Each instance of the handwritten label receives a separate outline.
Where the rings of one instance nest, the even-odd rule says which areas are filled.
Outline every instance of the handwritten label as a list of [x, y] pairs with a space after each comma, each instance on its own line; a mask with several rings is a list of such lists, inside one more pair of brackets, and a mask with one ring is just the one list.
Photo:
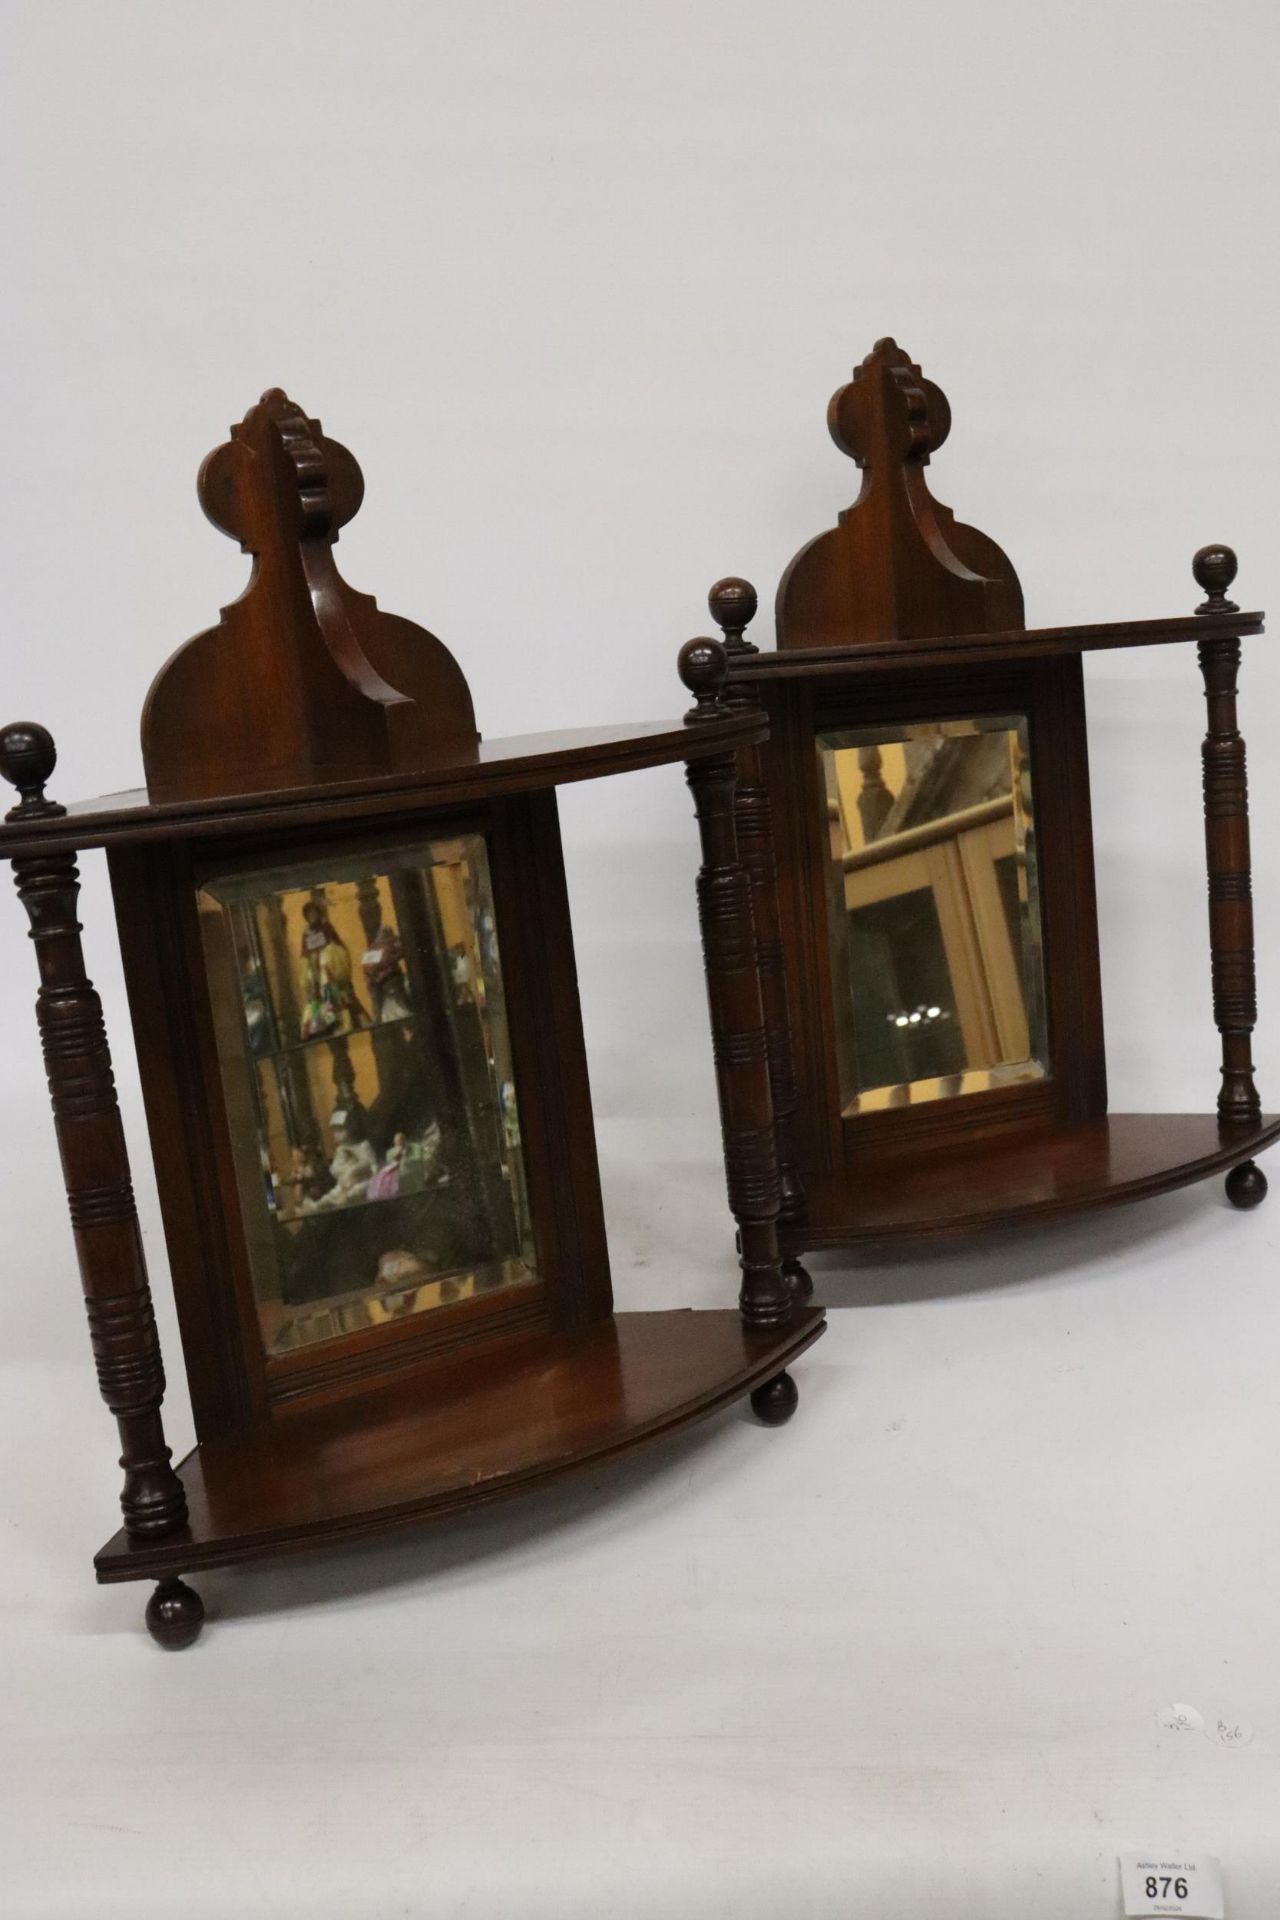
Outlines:
[[1205, 1731], [1205, 1721], [1199, 1710], [1187, 1703], [1176, 1702], [1158, 1710], [1156, 1716], [1158, 1724], [1168, 1731], [1201, 1733]]

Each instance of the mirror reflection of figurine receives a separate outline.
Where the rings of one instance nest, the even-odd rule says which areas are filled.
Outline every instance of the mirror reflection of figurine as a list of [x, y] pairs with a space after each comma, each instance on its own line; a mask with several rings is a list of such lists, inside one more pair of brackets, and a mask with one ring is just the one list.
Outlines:
[[334, 1184], [316, 1200], [303, 1199], [301, 1205], [304, 1212], [342, 1206], [367, 1197], [370, 1182], [379, 1170], [378, 1156], [368, 1139], [355, 1138], [355, 1130], [345, 1118], [336, 1126], [337, 1146], [328, 1168]]
[[250, 1052], [256, 1057], [266, 1056], [272, 1051], [272, 1037], [266, 987], [260, 966], [256, 959], [251, 959], [243, 966], [241, 985], [245, 1024]]
[[487, 980], [491, 977], [496, 979], [499, 975], [499, 962], [495, 921], [492, 911], [486, 907], [479, 916], [478, 935], [481, 963], [481, 969], [478, 998], [483, 1006], [487, 1000]]
[[450, 967], [456, 1002], [460, 1005], [465, 1005], [472, 995], [472, 985], [473, 969], [471, 959], [465, 947], [460, 944], [452, 947], [449, 951]]
[[320, 902], [308, 900], [302, 909], [305, 924], [301, 942], [300, 993], [303, 1005], [300, 1028], [303, 1039], [356, 1029], [370, 1024], [369, 1016], [354, 992], [350, 954], [334, 928]]
[[404, 1132], [397, 1132], [387, 1153], [385, 1163], [369, 1182], [367, 1193], [369, 1199], [395, 1198], [402, 1194], [422, 1191], [429, 1184], [439, 1186], [448, 1184], [448, 1174], [439, 1167], [443, 1146], [443, 1136], [438, 1122], [433, 1120], [420, 1139], [410, 1139]]
[[277, 1182], [279, 1192], [288, 1196], [283, 1211], [307, 1211], [328, 1192], [332, 1184], [330, 1175], [319, 1150], [314, 1147], [294, 1146], [291, 1152], [289, 1174]]
[[402, 1171], [412, 1151], [406, 1136], [403, 1132], [397, 1132], [387, 1153], [385, 1162], [369, 1181], [368, 1198], [372, 1200], [396, 1198], [401, 1190]]
[[430, 1281], [432, 1275], [418, 1255], [408, 1249], [396, 1248], [385, 1252], [379, 1257], [374, 1284], [381, 1290], [396, 1289], [420, 1285]]
[[372, 1006], [374, 1021], [381, 1023], [407, 1017], [411, 1013], [406, 975], [404, 969], [402, 945], [397, 930], [388, 924], [382, 924], [374, 941], [363, 956], [362, 964]]
[[500, 1084], [499, 1099], [505, 1145], [509, 1149], [519, 1149], [520, 1139], [518, 1109], [514, 1084], [510, 1079], [504, 1079]]

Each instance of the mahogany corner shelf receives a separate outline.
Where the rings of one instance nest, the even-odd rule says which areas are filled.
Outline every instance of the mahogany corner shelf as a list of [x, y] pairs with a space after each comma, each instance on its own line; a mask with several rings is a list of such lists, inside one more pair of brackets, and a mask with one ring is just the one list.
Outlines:
[[729, 1310], [632, 1311], [578, 1332], [532, 1335], [491, 1356], [462, 1363], [427, 1393], [420, 1381], [392, 1383], [329, 1407], [306, 1409], [269, 1431], [211, 1441], [195, 1449], [177, 1468], [187, 1494], [189, 1524], [180, 1535], [154, 1541], [135, 1540], [122, 1528], [95, 1558], [98, 1579], [107, 1582], [183, 1572], [378, 1534], [526, 1490], [578, 1468], [593, 1466], [702, 1419], [768, 1383], [821, 1334], [823, 1316], [811, 1308], [799, 1310], [784, 1335], [751, 1329]]
[[1115, 1113], [1066, 1127], [1048, 1129], [1007, 1141], [997, 1155], [984, 1143], [951, 1145], [933, 1155], [885, 1157], [877, 1166], [875, 1179], [854, 1195], [846, 1221], [828, 1238], [816, 1227], [796, 1236], [806, 1249], [956, 1236], [997, 1227], [1009, 1227], [1148, 1198], [1228, 1171], [1280, 1138], [1280, 1116], [1268, 1115], [1246, 1134], [1224, 1132], [1213, 1114]]
[[[0, 832], [30, 924], [41, 979], [37, 1012], [99, 1384], [120, 1432], [124, 1526], [95, 1560], [100, 1581], [156, 1578], [146, 1623], [162, 1647], [191, 1645], [204, 1612], [184, 1573], [386, 1531], [536, 1485], [659, 1438], [746, 1394], [765, 1425], [789, 1419], [798, 1397], [787, 1367], [824, 1329], [784, 1276], [777, 1233], [780, 1197], [759, 989], [734, 809], [737, 750], [764, 736], [763, 716], [730, 710], [722, 698], [728, 659], [717, 642], [681, 653], [681, 672], [697, 703], [684, 722], [481, 741], [462, 670], [438, 638], [353, 591], [337, 571], [332, 547], [364, 492], [355, 458], [278, 390], [269, 391], [200, 469], [201, 505], [256, 561], [249, 589], [160, 669], [143, 711], [145, 790], [65, 807], [45, 796], [57, 755], [44, 727], [20, 722], [0, 731], [0, 770], [20, 793]], [[685, 763], [703, 843], [700, 895], [719, 1094], [743, 1272], [737, 1309], [615, 1315], [554, 788], [567, 782], [671, 763]], [[106, 850], [198, 1445], [175, 1469], [162, 1425], [163, 1370], [100, 1002], [86, 974], [76, 913], [80, 851]]]
[[[768, 716], [769, 739], [739, 749], [738, 827], [752, 885], [783, 1196], [780, 1237], [792, 1283], [806, 1292], [805, 1250], [951, 1235], [1144, 1198], [1224, 1171], [1233, 1205], [1257, 1206], [1268, 1185], [1253, 1156], [1280, 1137], [1280, 1117], [1264, 1114], [1252, 1072], [1256, 997], [1245, 745], [1236, 724], [1241, 639], [1262, 633], [1264, 617], [1229, 600], [1236, 556], [1221, 544], [1199, 550], [1192, 569], [1205, 598], [1193, 613], [1166, 619], [1027, 629], [1017, 574], [997, 543], [935, 500], [926, 472], [952, 425], [946, 396], [892, 340], [882, 340], [830, 402], [831, 437], [862, 471], [859, 498], [786, 567], [776, 597], [776, 651], [760, 651], [748, 635], [758, 595], [738, 576], [717, 581], [708, 600], [729, 652], [729, 704]], [[1222, 1077], [1215, 1108], [1200, 1114], [1108, 1114], [1082, 659], [1088, 652], [1195, 642], [1209, 714], [1202, 758], [1212, 1011], [1221, 1037]]]

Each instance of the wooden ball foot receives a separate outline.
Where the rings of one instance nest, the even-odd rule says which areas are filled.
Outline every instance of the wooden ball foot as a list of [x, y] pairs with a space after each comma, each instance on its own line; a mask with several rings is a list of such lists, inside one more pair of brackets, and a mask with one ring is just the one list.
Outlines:
[[809, 1300], [813, 1293], [813, 1282], [807, 1270], [798, 1259], [791, 1258], [782, 1260], [782, 1272], [794, 1299], [801, 1303]]
[[167, 1650], [180, 1650], [192, 1645], [199, 1635], [205, 1618], [205, 1610], [199, 1595], [179, 1578], [171, 1577], [160, 1581], [147, 1604], [145, 1615], [146, 1627], [156, 1643]]
[[786, 1423], [795, 1412], [798, 1402], [798, 1390], [789, 1373], [783, 1371], [753, 1391], [750, 1397], [752, 1409], [758, 1419], [767, 1426], [779, 1426]]
[[1226, 1178], [1225, 1185], [1226, 1196], [1233, 1206], [1242, 1210], [1252, 1209], [1262, 1203], [1268, 1193], [1268, 1183], [1265, 1173], [1252, 1161], [1245, 1161], [1231, 1169]]

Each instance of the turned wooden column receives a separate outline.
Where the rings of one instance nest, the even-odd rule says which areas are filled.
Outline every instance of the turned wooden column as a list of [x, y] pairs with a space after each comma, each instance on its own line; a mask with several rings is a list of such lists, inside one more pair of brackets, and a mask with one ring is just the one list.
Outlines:
[[[1203, 781], [1214, 1018], [1222, 1038], [1222, 1081], [1218, 1101], [1218, 1117], [1224, 1127], [1251, 1128], [1261, 1123], [1263, 1107], [1253, 1079], [1252, 1034], [1257, 1018], [1246, 751], [1237, 723], [1237, 684], [1242, 648], [1238, 637], [1216, 637], [1199, 642], [1198, 653], [1205, 686], [1209, 726], [1203, 743]], [[1199, 550], [1193, 560], [1193, 575], [1208, 597], [1196, 613], [1236, 612], [1236, 603], [1225, 597], [1238, 569], [1236, 555], [1226, 546], [1212, 545]], [[1230, 1174], [1226, 1191], [1237, 1205], [1255, 1205], [1266, 1193], [1265, 1176], [1248, 1160]]]
[[[85, 970], [76, 911], [79, 883], [74, 851], [55, 850], [13, 859], [17, 890], [30, 920], [41, 982], [36, 1009], [100, 1390], [119, 1427], [124, 1475], [121, 1505], [128, 1534], [146, 1540], [182, 1527], [187, 1519], [185, 1492], [170, 1463], [160, 1412], [165, 1382], [101, 1006]], [[43, 796], [57, 757], [52, 739], [44, 728], [23, 722], [0, 733], [0, 773], [20, 791], [20, 803], [5, 816], [10, 824], [61, 816], [66, 810]]]
[[[764, 1019], [752, 915], [751, 883], [739, 856], [735, 809], [736, 765], [732, 754], [691, 761], [686, 768], [700, 829], [703, 858], [697, 888], [730, 1204], [738, 1226], [742, 1281], [739, 1309], [747, 1325], [765, 1327], [784, 1323], [792, 1314], [794, 1294], [781, 1268], [777, 1230], [781, 1193]], [[719, 641], [699, 639], [686, 643], [679, 656], [679, 674], [698, 702], [686, 717], [688, 725], [723, 716], [727, 657]]]
[[[798, 1102], [776, 876], [776, 857], [771, 803], [766, 779], [763, 747], [757, 743], [738, 750], [735, 810], [740, 857], [749, 879], [780, 1180], [780, 1217], [783, 1222], [797, 1221], [803, 1215], [804, 1190], [796, 1168], [795, 1124]], [[747, 580], [730, 576], [715, 583], [708, 594], [709, 611], [724, 633], [725, 654], [755, 654], [758, 650], [744, 632], [758, 608], [757, 592]], [[782, 1269], [798, 1299], [812, 1295], [812, 1280], [798, 1259], [784, 1259]], [[724, 692], [727, 706], [741, 708], [758, 704], [747, 684], [729, 682]]]

